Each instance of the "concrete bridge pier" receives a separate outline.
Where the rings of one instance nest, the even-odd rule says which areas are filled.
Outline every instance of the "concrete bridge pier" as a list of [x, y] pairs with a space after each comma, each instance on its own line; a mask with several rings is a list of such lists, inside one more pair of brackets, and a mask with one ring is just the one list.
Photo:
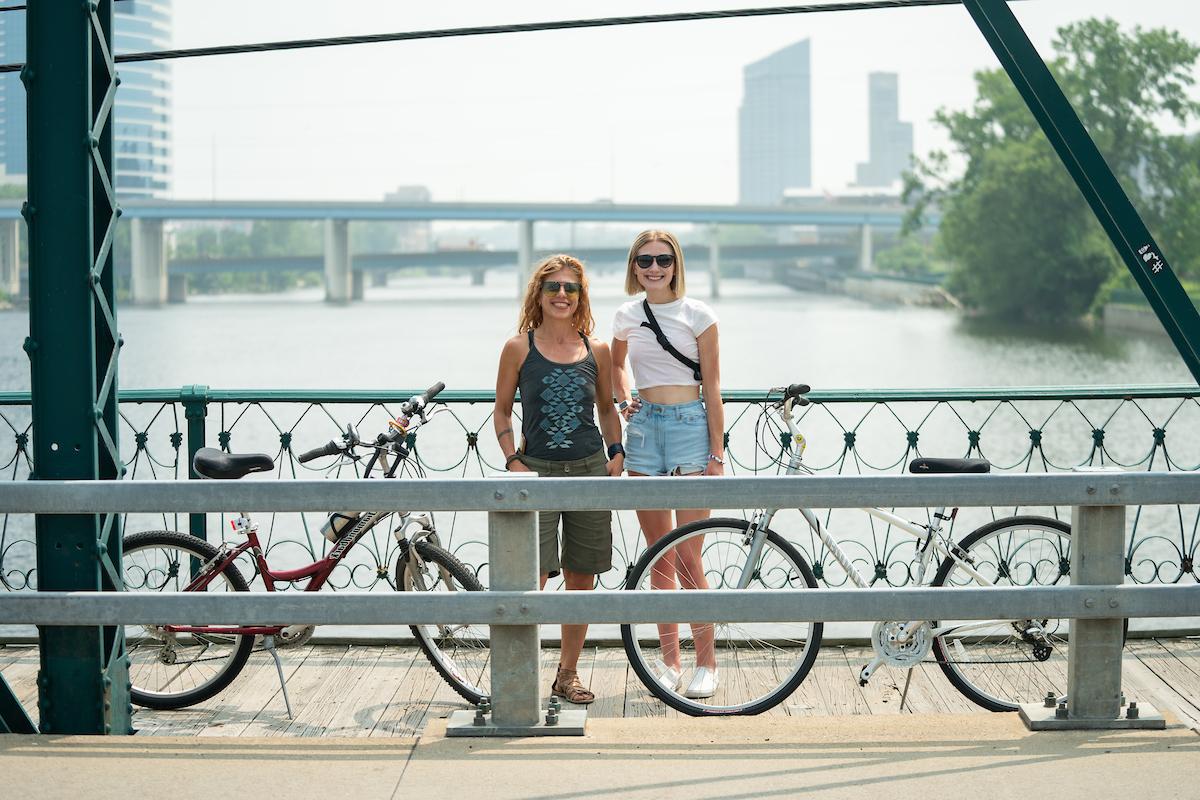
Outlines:
[[522, 298], [533, 266], [534, 242], [534, 222], [531, 218], [518, 222], [518, 247], [516, 277], [517, 281], [517, 295], [518, 299]]
[[21, 290], [20, 279], [20, 219], [13, 219], [0, 223], [0, 292], [11, 298], [18, 296]]
[[863, 224], [860, 229], [860, 247], [859, 270], [863, 272], [874, 272], [873, 255], [872, 228], [870, 224]]
[[168, 298], [167, 255], [163, 220], [136, 218], [131, 219], [131, 262], [130, 297], [135, 305], [155, 306], [164, 304]]
[[709, 226], [709, 259], [710, 293], [711, 298], [716, 299], [720, 297], [720, 253], [719, 226], [715, 222]]
[[[325, 219], [324, 224], [324, 268], [326, 295], [326, 302], [335, 303], [346, 303], [354, 299], [354, 279], [351, 267], [350, 242], [348, 232], [348, 219]], [[361, 273], [359, 273], [359, 292], [361, 300]]]

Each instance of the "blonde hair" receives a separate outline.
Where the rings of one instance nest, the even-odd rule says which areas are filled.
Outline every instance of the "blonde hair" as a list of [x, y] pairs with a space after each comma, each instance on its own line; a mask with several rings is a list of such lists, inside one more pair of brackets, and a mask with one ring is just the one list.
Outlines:
[[563, 269], [568, 269], [575, 274], [581, 286], [576, 309], [572, 321], [577, 330], [584, 335], [590, 335], [595, 327], [595, 321], [591, 311], [588, 290], [588, 283], [583, 262], [567, 254], [558, 254], [547, 257], [535, 266], [528, 282], [518, 324], [518, 332], [523, 333], [540, 327], [544, 319], [540, 299], [543, 283], [553, 274]]
[[637, 278], [637, 269], [635, 260], [639, 250], [650, 242], [659, 241], [666, 243], [671, 249], [675, 260], [673, 273], [670, 286], [676, 297], [682, 297], [685, 293], [685, 279], [683, 251], [676, 237], [668, 231], [651, 229], [644, 231], [636, 237], [629, 251], [627, 262], [627, 272], [625, 284], [625, 290], [628, 295], [634, 295], [644, 290]]

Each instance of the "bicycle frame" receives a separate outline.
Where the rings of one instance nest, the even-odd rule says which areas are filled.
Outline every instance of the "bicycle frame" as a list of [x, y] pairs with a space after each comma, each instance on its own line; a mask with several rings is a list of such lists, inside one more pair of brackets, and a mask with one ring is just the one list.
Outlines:
[[[991, 582], [955, 552], [954, 548], [940, 537], [942, 521], [953, 519], [957, 512], [955, 507], [947, 517], [944, 505], [933, 512], [931, 524], [919, 525], [878, 507], [861, 507], [860, 510], [918, 539], [919, 558], [916, 584], [924, 585], [929, 565], [936, 559], [936, 564], [948, 558], [954, 561], [980, 586], [992, 586]], [[845, 571], [848, 578], [857, 588], [868, 588], [870, 583], [848, 557], [838, 542], [810, 509], [800, 506], [797, 509], [837, 562]], [[751, 521], [750, 534], [753, 538], [745, 569], [739, 579], [738, 589], [747, 588], [753, 579], [766, 537], [765, 533], [779, 508], [757, 511]], [[792, 414], [793, 398], [787, 398], [782, 404], [781, 415], [791, 435], [788, 466], [784, 474], [789, 476], [811, 474], [802, 464], [802, 456], [806, 444], [804, 436], [797, 428]], [[995, 625], [994, 621], [984, 621], [931, 628], [932, 636], [942, 636], [951, 632], [975, 629]], [[900, 627], [902, 640], [925, 621], [908, 621]]]

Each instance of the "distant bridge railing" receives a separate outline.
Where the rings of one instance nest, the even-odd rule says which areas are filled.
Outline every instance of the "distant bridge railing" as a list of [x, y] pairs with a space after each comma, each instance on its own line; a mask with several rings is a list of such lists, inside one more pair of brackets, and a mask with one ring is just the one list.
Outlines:
[[[799, 423], [808, 441], [804, 462], [817, 474], [885, 475], [903, 473], [909, 460], [919, 455], [987, 457], [1001, 473], [1053, 473], [1081, 466], [1114, 466], [1133, 471], [1196, 472], [1200, 467], [1200, 389], [1194, 386], [814, 391]], [[187, 480], [191, 456], [202, 446], [273, 454], [278, 468], [268, 478], [357, 477], [354, 464], [329, 469], [299, 464], [294, 455], [338, 436], [348, 422], [356, 425], [365, 438], [382, 429], [413, 391], [223, 390], [188, 385], [180, 389], [128, 390], [121, 392], [121, 452], [126, 461], [126, 480]], [[437, 398], [452, 410], [414, 436], [408, 474], [467, 478], [502, 473], [504, 464], [491, 427], [492, 391], [447, 391]], [[1196, 564], [1200, 540], [1200, 497], [1178, 505], [1130, 510], [1124, 571], [1136, 583], [1200, 582]], [[770, 409], [766, 390], [726, 391], [728, 474], [769, 475], [781, 472], [788, 435]], [[911, 583], [912, 539], [850, 509], [829, 508], [821, 519], [847, 546], [855, 565], [881, 583], [899, 587]], [[316, 559], [329, 546], [318, 531], [325, 517], [320, 512], [276, 512], [260, 531], [274, 563], [294, 566]], [[11, 591], [36, 587], [32, 516], [7, 513], [0, 518], [0, 585]], [[9, 429], [12, 450], [0, 456], [4, 479], [22, 482], [33, 473], [29, 393], [1, 393], [0, 427]], [[359, 545], [330, 581], [335, 588], [371, 589], [389, 572], [397, 556], [395, 541], [384, 533]], [[487, 581], [486, 514], [461, 509], [435, 517], [444, 543]], [[781, 513], [775, 526], [802, 550], [825, 585], [847, 586], [846, 574], [794, 511]], [[225, 525], [218, 515], [132, 512], [125, 519], [126, 530], [175, 529], [218, 538]], [[602, 587], [617, 588], [644, 546], [635, 515], [621, 510], [614, 517], [614, 567], [600, 579]], [[996, 508], [963, 509], [951, 534], [958, 539], [989, 519], [1017, 512], [1015, 504]], [[1054, 506], [1021, 509], [1063, 518], [1070, 511]], [[753, 510], [748, 500], [720, 514], [744, 515]], [[244, 574], [255, 575], [253, 563], [240, 564]]]
[[[940, 476], [671, 478], [622, 482], [600, 478], [539, 479], [524, 477], [485, 480], [237, 482], [28, 482], [0, 484], [0, 513], [197, 512], [233, 506], [247, 510], [318, 511], [329, 507], [384, 508], [393, 506], [488, 513], [495, 590], [483, 593], [356, 595], [245, 594], [180, 596], [110, 593], [32, 592], [10, 595], [0, 605], [0, 624], [93, 625], [195, 622], [197, 618], [238, 619], [247, 624], [376, 624], [462, 622], [491, 624], [492, 722], [498, 727], [538, 725], [540, 714], [538, 625], [546, 623], [634, 623], [689, 620], [756, 621], [918, 619], [1071, 618], [1068, 716], [1084, 720], [1115, 719], [1120, 710], [1122, 617], [1200, 615], [1200, 585], [1122, 586], [1103, 581], [1119, 558], [1119, 538], [1112, 536], [1112, 509], [1175, 503], [1200, 496], [1200, 474], [1132, 473], [1051, 475]], [[701, 591], [537, 592], [537, 509], [627, 509], [738, 503], [769, 507], [793, 505], [799, 495], [818, 507], [854, 507], [870, 496], [883, 505], [918, 507], [931, 505], [986, 506], [1073, 506], [1074, 565], [1071, 587], [838, 590]]]

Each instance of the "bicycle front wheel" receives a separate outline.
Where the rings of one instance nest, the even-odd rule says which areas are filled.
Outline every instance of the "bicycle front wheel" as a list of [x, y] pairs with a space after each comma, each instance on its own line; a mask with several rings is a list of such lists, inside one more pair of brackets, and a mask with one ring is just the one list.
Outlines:
[[[482, 698], [490, 694], [490, 646], [488, 626], [446, 623], [433, 625], [414, 625], [411, 630], [419, 646], [436, 670], [458, 694], [472, 704], [478, 704]], [[459, 591], [482, 591], [483, 587], [471, 569], [450, 553], [427, 541], [420, 541], [415, 546], [417, 558], [413, 558], [412, 549], [405, 549], [398, 558], [396, 568], [396, 587], [402, 591], [454, 592]]]
[[[952, 620], [932, 623], [936, 631], [943, 631], [934, 638], [933, 649], [938, 664], [954, 686], [974, 703], [993, 711], [1015, 711], [1019, 704], [1038, 703], [1051, 691], [1058, 696], [1066, 695], [1069, 619], [1039, 618], [1016, 620]], [[1071, 536], [1069, 524], [1054, 519], [1034, 516], [1005, 518], [983, 525], [962, 540], [955, 551], [958, 558], [945, 558], [931, 585], [935, 586], [1070, 586]], [[981, 574], [988, 583], [980, 584], [963, 565]]]
[[[172, 632], [159, 625], [125, 626], [132, 703], [155, 709], [175, 709], [187, 707], [211, 698], [229, 685], [245, 665], [253, 647], [254, 635], [194, 632]], [[123, 541], [122, 571], [126, 592], [183, 592], [202, 567], [217, 556], [217, 548], [197, 537], [176, 531], [151, 531], [129, 535]], [[211, 592], [250, 591], [240, 572], [231, 564], [199, 591]]]
[[[797, 688], [815, 662], [823, 630], [823, 623], [709, 623], [695, 622], [688, 624], [633, 624], [620, 627], [625, 649], [636, 675], [654, 695], [676, 710], [693, 716], [758, 714], [779, 704]], [[809, 566], [799, 552], [774, 531], [762, 530], [762, 548], [754, 563], [750, 563], [753, 542], [747, 520], [716, 518], [689, 523], [672, 531], [645, 552], [631, 570], [625, 589], [704, 589], [736, 591], [748, 569], [751, 577], [745, 589], [816, 588], [817, 583]], [[716, 687], [704, 687], [692, 667], [709, 666], [716, 661]], [[700, 697], [710, 688], [715, 689], [710, 697]]]

